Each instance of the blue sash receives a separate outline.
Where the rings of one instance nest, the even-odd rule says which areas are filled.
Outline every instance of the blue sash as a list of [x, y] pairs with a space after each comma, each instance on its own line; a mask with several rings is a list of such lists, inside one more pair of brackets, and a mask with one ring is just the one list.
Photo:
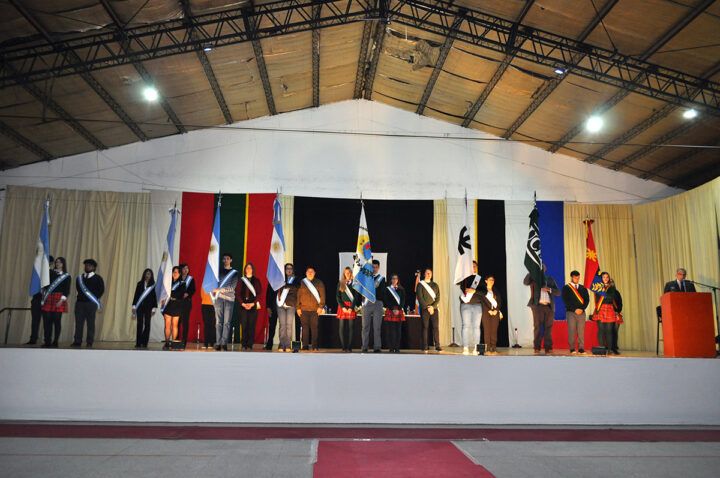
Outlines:
[[98, 309], [102, 309], [101, 303], [97, 297], [91, 292], [87, 288], [84, 282], [84, 277], [83, 279], [84, 274], [81, 274], [78, 278], [78, 283], [80, 286], [81, 290], [86, 297], [97, 306]]
[[387, 288], [394, 298], [398, 305], [398, 306], [402, 304], [400, 304], [400, 299], [398, 294], [392, 286], [388, 287]]
[[381, 274], [377, 274], [379, 275], [375, 278], [375, 287], [378, 288], [380, 284], [385, 278]]
[[144, 291], [139, 298], [137, 302], [134, 306], [135, 309], [139, 309], [139, 308], [141, 304], [144, 300], [155, 287], [153, 284], [152, 286], [146, 287]]
[[53, 292], [66, 278], [70, 277], [69, 273], [64, 273], [59, 276], [47, 288], [44, 292], [42, 298], [41, 305], [44, 305], [45, 301]]
[[[181, 284], [183, 284], [183, 281], [179, 280], [173, 284], [171, 288], [171, 293], [177, 289], [180, 285]], [[163, 313], [164, 311], [168, 305], [171, 299], [170, 295], [165, 301], [165, 303], [163, 307], [162, 308]]]
[[237, 275], [237, 270], [233, 269], [228, 273], [227, 273], [218, 286], [218, 289], [222, 289], [227, 283], [231, 277], [232, 278], [236, 273]]
[[186, 287], [188, 287], [190, 283], [191, 283], [193, 279], [192, 276], [188, 275], [185, 280]]

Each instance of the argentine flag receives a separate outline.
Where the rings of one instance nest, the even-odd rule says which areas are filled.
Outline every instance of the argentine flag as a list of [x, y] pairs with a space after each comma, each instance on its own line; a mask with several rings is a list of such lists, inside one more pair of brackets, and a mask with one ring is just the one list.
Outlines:
[[44, 214], [38, 239], [35, 259], [31, 277], [31, 282], [29, 291], [29, 295], [33, 296], [41, 291], [42, 288], [47, 287], [50, 283], [49, 272], [50, 268], [49, 261], [49, 232], [48, 228], [49, 224], [49, 200], [44, 203]]
[[373, 278], [372, 255], [371, 247], [364, 209], [364, 204], [361, 204], [361, 213], [353, 272], [354, 279], [352, 285], [354, 289], [362, 295], [370, 302], [374, 303], [376, 299], [375, 283]]
[[171, 221], [167, 236], [167, 241], [164, 250], [160, 267], [157, 275], [158, 279], [155, 288], [158, 304], [164, 309], [164, 303], [170, 295], [170, 291], [172, 283], [173, 255], [174, 239], [176, 226], [177, 210], [178, 209], [174, 208], [169, 210], [171, 217]]
[[215, 297], [211, 292], [219, 286], [219, 250], [220, 246], [219, 242], [220, 236], [220, 201], [219, 201], [216, 209], [213, 228], [208, 255], [208, 260], [206, 266], [202, 287], [204, 292], [210, 296], [214, 302]]
[[273, 220], [273, 231], [270, 249], [268, 266], [267, 271], [267, 276], [268, 282], [273, 290], [278, 290], [285, 284], [284, 264], [285, 246], [284, 237], [281, 219], [281, 213], [282, 209], [278, 197], [276, 197], [273, 206], [274, 213]]

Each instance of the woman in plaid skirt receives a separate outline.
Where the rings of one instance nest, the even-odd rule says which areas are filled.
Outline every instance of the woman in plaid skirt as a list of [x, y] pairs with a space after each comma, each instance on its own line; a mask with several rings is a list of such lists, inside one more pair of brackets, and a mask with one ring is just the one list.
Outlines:
[[399, 278], [397, 274], [391, 274], [390, 285], [386, 288], [383, 300], [383, 304], [386, 306], [384, 320], [388, 322], [390, 343], [389, 348], [390, 353], [399, 353], [402, 323], [406, 320], [404, 315], [403, 308], [405, 304], [405, 290], [399, 283]]
[[58, 340], [60, 335], [62, 314], [68, 311], [67, 298], [70, 292], [71, 279], [70, 275], [66, 273], [66, 260], [62, 257], [58, 257], [54, 263], [55, 268], [50, 271], [50, 285], [43, 290], [42, 309], [44, 333], [44, 343], [43, 347], [48, 348], [52, 347], [54, 348], [58, 347]]
[[598, 328], [598, 340], [600, 346], [606, 345], [607, 349], [616, 355], [619, 355], [617, 340], [617, 327], [622, 321], [621, 313], [623, 304], [621, 295], [614, 285], [614, 283], [610, 277], [608, 272], [602, 272], [603, 289], [606, 295], [595, 294], [595, 311], [593, 317], [597, 322]]
[[[356, 317], [356, 308], [360, 305], [362, 297], [360, 293], [352, 289], [353, 275], [350, 267], [346, 267], [344, 270], [339, 282], [336, 293], [336, 298], [338, 305], [337, 313], [339, 336], [343, 352], [351, 352], [354, 328], [354, 322], [352, 322]], [[347, 341], [345, 338], [345, 329], [348, 335]]]

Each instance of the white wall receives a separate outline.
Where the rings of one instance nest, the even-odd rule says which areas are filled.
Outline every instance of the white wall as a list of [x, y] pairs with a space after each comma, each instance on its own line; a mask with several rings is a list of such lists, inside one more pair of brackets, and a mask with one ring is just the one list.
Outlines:
[[[537, 190], [538, 199], [586, 202], [642, 202], [676, 194], [679, 190], [558, 154], [553, 155], [537, 147], [498, 139], [494, 136], [418, 115], [375, 102], [354, 100], [238, 123], [233, 126], [193, 132], [35, 164], [0, 172], [0, 187], [9, 184], [62, 188], [129, 191], [160, 190], [251, 193], [280, 191], [284, 194], [323, 197], [354, 197], [377, 198], [434, 199], [467, 197], [484, 199], [529, 200]], [[432, 135], [444, 138], [427, 138], [347, 134], [324, 134], [317, 131], [376, 133], [382, 135]], [[265, 131], [261, 128], [314, 131], [310, 132]], [[472, 142], [451, 137], [476, 138]]]

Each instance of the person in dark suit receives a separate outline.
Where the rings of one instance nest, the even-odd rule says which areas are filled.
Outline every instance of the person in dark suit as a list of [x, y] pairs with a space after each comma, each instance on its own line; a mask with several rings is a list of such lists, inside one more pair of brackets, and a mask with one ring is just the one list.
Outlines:
[[575, 354], [576, 335], [577, 337], [578, 354], [584, 354], [584, 340], [586, 315], [585, 311], [589, 303], [589, 291], [580, 283], [580, 273], [574, 269], [570, 275], [571, 281], [562, 288], [561, 294], [566, 311], [566, 319], [568, 331], [568, 341], [571, 354]]
[[239, 310], [239, 318], [242, 335], [241, 343], [243, 351], [251, 351], [255, 341], [255, 336], [257, 317], [260, 306], [259, 296], [261, 298], [261, 283], [255, 274], [254, 264], [248, 262], [244, 269], [244, 275], [240, 280], [236, 289], [236, 296], [241, 307]]
[[144, 270], [141, 280], [137, 283], [131, 311], [133, 317], [137, 320], [136, 341], [135, 348], [147, 348], [149, 339], [151, 319], [157, 307], [157, 301], [155, 291], [155, 283], [153, 271], [148, 268]]
[[96, 312], [101, 309], [100, 299], [104, 292], [104, 282], [101, 276], [96, 274], [97, 262], [93, 259], [85, 259], [84, 266], [85, 273], [78, 276], [76, 281], [77, 297], [75, 308], [75, 326], [74, 342], [70, 345], [73, 347], [81, 347], [85, 323], [87, 322], [87, 326], [86, 347], [91, 348], [94, 342], [95, 322]]
[[523, 284], [531, 287], [531, 296], [527, 306], [531, 308], [533, 316], [534, 330], [534, 350], [535, 354], [539, 354], [542, 345], [544, 345], [546, 354], [551, 354], [553, 350], [552, 328], [554, 323], [555, 296], [560, 296], [561, 292], [557, 285], [556, 281], [546, 273], [546, 267], [543, 263], [543, 269], [546, 279], [546, 286], [542, 287], [539, 300], [536, 302], [532, 290], [535, 285], [529, 273], [524, 277]]
[[496, 344], [497, 346], [497, 336], [499, 324], [503, 317], [502, 313], [500, 309], [502, 302], [500, 294], [494, 287], [495, 277], [491, 274], [486, 277], [485, 282], [486, 285], [485, 290], [480, 292], [482, 308], [482, 326], [485, 332], [485, 342], [487, 346], [486, 355], [497, 355]]
[[676, 280], [671, 281], [666, 283], [664, 289], [663, 293], [674, 292], [696, 292], [696, 290], [693, 283], [685, 280], [687, 274], [685, 268], [678, 268], [676, 272]]
[[186, 290], [181, 301], [182, 309], [179, 321], [179, 324], [182, 329], [182, 343], [184, 349], [187, 344], [189, 329], [189, 322], [192, 305], [192, 300], [193, 296], [196, 291], [196, 286], [194, 278], [189, 275], [190, 270], [188, 264], [184, 263], [179, 266], [181, 269], [181, 280], [184, 282]]
[[302, 327], [302, 340], [303, 350], [318, 350], [319, 337], [318, 336], [318, 325], [319, 315], [322, 314], [326, 301], [326, 294], [323, 282], [317, 278], [314, 267], [308, 266], [306, 269], [306, 276], [301, 282], [297, 292], [297, 312], [301, 319]]

